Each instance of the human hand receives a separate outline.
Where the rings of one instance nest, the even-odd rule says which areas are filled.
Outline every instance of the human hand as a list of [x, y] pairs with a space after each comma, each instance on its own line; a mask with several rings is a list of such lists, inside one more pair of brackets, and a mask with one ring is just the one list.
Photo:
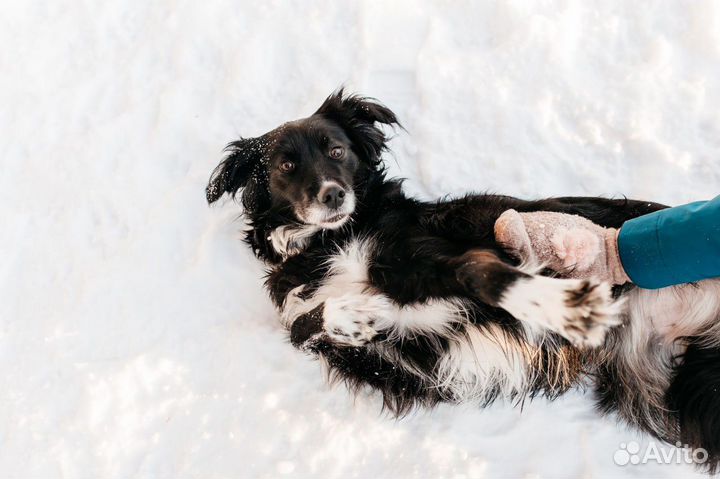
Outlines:
[[495, 238], [508, 252], [522, 261], [540, 264], [567, 277], [576, 278], [588, 278], [592, 277], [615, 284], [623, 284], [630, 281], [622, 266], [618, 251], [617, 243], [618, 229], [602, 227], [581, 216], [552, 212], [543, 212], [520, 213], [512, 209], [504, 212], [495, 223]]

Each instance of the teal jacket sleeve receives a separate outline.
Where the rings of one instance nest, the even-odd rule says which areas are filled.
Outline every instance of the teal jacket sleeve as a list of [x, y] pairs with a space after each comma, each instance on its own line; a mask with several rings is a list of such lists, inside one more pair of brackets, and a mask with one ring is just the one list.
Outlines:
[[634, 284], [644, 288], [654, 289], [677, 284], [693, 282], [709, 278], [720, 277], [720, 195], [711, 200], [696, 202], [655, 212], [641, 217], [630, 220], [623, 224], [618, 237], [618, 247], [621, 261], [627, 274]]

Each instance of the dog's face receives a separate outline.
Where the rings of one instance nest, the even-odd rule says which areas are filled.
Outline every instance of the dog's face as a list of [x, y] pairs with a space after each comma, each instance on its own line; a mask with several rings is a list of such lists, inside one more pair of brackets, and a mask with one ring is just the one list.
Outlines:
[[357, 201], [357, 185], [362, 183], [366, 176], [380, 167], [380, 153], [385, 149], [385, 135], [374, 123], [399, 124], [393, 112], [378, 103], [356, 96], [343, 97], [342, 90], [330, 96], [312, 116], [285, 124], [259, 137], [243, 139], [228, 145], [229, 154], [214, 171], [206, 191], [208, 202], [213, 203], [225, 193], [234, 194], [243, 187], [243, 204], [247, 213], [260, 213], [271, 210], [291, 214], [296, 221], [326, 229], [335, 229], [345, 224], [354, 212]]
[[360, 159], [353, 149], [353, 144], [342, 127], [333, 121], [318, 115], [314, 115], [309, 118], [288, 123], [272, 132], [272, 147], [267, 150], [267, 170], [270, 196], [274, 208], [289, 207], [297, 219], [303, 223], [331, 229], [342, 226], [354, 211], [355, 203], [354, 181], [360, 166]]

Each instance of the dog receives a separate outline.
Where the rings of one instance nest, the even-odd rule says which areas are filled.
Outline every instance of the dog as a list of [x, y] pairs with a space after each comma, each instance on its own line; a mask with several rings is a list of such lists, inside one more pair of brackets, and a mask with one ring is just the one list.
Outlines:
[[214, 203], [224, 195], [239, 196], [249, 225], [245, 240], [268, 268], [266, 286], [293, 344], [323, 361], [332, 380], [345, 382], [353, 391], [368, 386], [382, 394], [384, 407], [399, 417], [418, 407], [431, 407], [441, 402], [473, 402], [485, 406], [502, 397], [518, 403], [537, 396], [553, 399], [574, 387], [592, 386], [598, 410], [668, 442], [707, 450], [706, 470], [717, 471], [720, 452], [720, 281], [714, 280], [651, 291], [628, 285], [613, 288], [599, 280], [562, 278], [512, 257], [495, 240], [492, 229], [498, 216], [510, 208], [520, 212], [551, 211], [580, 215], [602, 226], [619, 228], [625, 221], [666, 207], [653, 202], [589, 197], [565, 197], [527, 201], [508, 196], [477, 194], [427, 203], [404, 195], [401, 181], [387, 178], [381, 155], [387, 150], [387, 138], [381, 126], [402, 127], [394, 113], [376, 100], [339, 91], [332, 93], [310, 117], [286, 123], [264, 135], [232, 141], [226, 148], [227, 155], [213, 171], [206, 189], [207, 202]]

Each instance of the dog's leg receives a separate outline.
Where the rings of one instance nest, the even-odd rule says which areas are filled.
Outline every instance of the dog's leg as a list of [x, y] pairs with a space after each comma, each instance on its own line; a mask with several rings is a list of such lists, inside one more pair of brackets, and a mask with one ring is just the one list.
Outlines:
[[393, 313], [396, 309], [388, 298], [381, 294], [367, 292], [358, 294], [350, 293], [337, 297], [331, 297], [325, 301], [323, 311], [324, 329], [328, 337], [335, 342], [352, 346], [360, 346], [372, 340], [377, 334], [378, 326], [391, 324]]
[[368, 291], [351, 292], [338, 296], [328, 297], [321, 293], [308, 296], [303, 295], [304, 286], [300, 286], [291, 291], [286, 298], [281, 309], [281, 322], [291, 330], [291, 343], [299, 346], [313, 339], [329, 339], [335, 343], [350, 346], [360, 346], [372, 340], [378, 333], [379, 327], [387, 327], [392, 324], [392, 319], [397, 309], [385, 295]]
[[603, 342], [608, 328], [620, 324], [619, 316], [620, 306], [612, 300], [610, 285], [590, 279], [558, 279], [526, 273], [500, 260], [493, 252], [485, 250], [472, 250], [458, 259], [456, 269], [457, 280], [474, 295], [487, 304], [504, 309], [528, 326], [545, 328], [560, 334], [577, 346], [598, 346]]

